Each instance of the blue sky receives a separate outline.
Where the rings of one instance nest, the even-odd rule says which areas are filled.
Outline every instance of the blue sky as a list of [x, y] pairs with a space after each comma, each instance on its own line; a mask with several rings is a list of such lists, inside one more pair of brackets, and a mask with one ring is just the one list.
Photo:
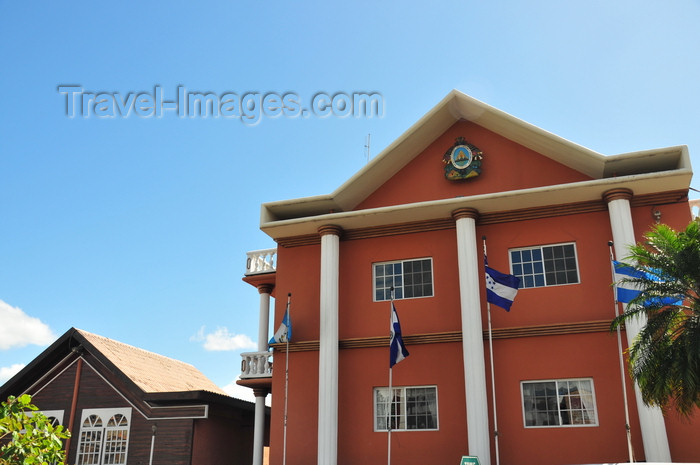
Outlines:
[[[191, 363], [222, 387], [231, 383], [239, 373], [240, 356], [257, 339], [258, 293], [242, 281], [247, 251], [275, 246], [259, 229], [259, 207], [263, 202], [330, 193], [366, 163], [365, 139], [371, 133], [371, 153], [375, 156], [454, 88], [551, 132], [606, 155], [686, 144], [696, 167], [700, 165], [700, 3], [692, 1], [665, 3], [637, 1], [421, 2], [283, 2], [165, 1], [112, 3], [89, 1], [31, 3], [0, 0], [0, 367], [0, 382], [40, 353], [50, 342], [73, 326]], [[66, 97], [57, 87], [77, 84], [85, 93], [154, 94], [156, 85], [171, 100], [181, 85], [190, 92], [295, 94], [305, 107], [315, 93], [378, 92], [384, 99], [382, 117], [296, 116], [262, 117], [255, 126], [234, 118], [181, 118], [174, 112], [142, 118], [133, 111], [126, 117], [66, 116]]]

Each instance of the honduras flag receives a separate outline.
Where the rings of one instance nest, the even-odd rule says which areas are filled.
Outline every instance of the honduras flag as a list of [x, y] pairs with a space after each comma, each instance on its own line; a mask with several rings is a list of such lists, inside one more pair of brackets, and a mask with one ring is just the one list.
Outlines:
[[[642, 279], [647, 279], [655, 281], [662, 281], [662, 278], [655, 274], [642, 271], [624, 265], [617, 261], [613, 261], [616, 296], [617, 301], [623, 303], [628, 303], [637, 297], [642, 293], [643, 289], [639, 283], [627, 282], [621, 280], [633, 278]], [[643, 303], [643, 305], [682, 305], [682, 297], [676, 297], [668, 296], [666, 297], [653, 297]]]
[[390, 368], [407, 357], [409, 353], [404, 344], [398, 316], [394, 305], [392, 301], [391, 329], [390, 327]]
[[489, 267], [486, 257], [484, 257], [485, 267], [487, 302], [494, 304], [503, 308], [507, 311], [510, 311], [510, 308], [517, 293], [520, 282], [519, 278], [515, 276], [502, 273]]
[[289, 304], [288, 304], [281, 324], [277, 331], [274, 335], [270, 340], [268, 344], [281, 343], [290, 342], [292, 335], [292, 331], [291, 320], [289, 314]]

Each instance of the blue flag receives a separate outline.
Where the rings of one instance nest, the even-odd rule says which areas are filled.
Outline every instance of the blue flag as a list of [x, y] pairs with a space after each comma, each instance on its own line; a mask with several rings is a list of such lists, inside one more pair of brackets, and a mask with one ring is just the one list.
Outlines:
[[501, 307], [508, 312], [518, 291], [520, 280], [518, 277], [512, 275], [504, 274], [488, 266], [487, 258], [484, 256], [485, 266], [486, 288], [487, 300], [488, 302]]
[[[617, 301], [623, 303], [629, 303], [643, 292], [643, 288], [638, 283], [626, 282], [621, 281], [627, 278], [647, 279], [659, 282], [663, 279], [654, 273], [650, 273], [627, 266], [617, 261], [613, 261], [616, 297]], [[653, 297], [643, 303], [645, 305], [682, 305], [682, 297], [665, 296], [667, 297]]]
[[292, 329], [291, 320], [289, 314], [289, 303], [288, 303], [282, 322], [276, 333], [274, 335], [270, 340], [268, 344], [280, 343], [289, 342], [292, 337]]
[[392, 310], [390, 336], [390, 368], [407, 357], [409, 353], [404, 344], [398, 316], [394, 305], [392, 301]]

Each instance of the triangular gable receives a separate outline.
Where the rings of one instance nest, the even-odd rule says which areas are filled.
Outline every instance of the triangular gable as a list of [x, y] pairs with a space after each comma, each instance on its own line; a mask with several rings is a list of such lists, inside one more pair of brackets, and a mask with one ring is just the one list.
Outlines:
[[[405, 222], [431, 220], [451, 217], [451, 212], [467, 203], [483, 213], [522, 208], [547, 207], [555, 198], [563, 203], [599, 200], [605, 191], [622, 186], [632, 190], [635, 195], [688, 189], [692, 175], [687, 147], [681, 146], [609, 156], [605, 156], [536, 127], [457, 91], [452, 91], [437, 105], [362, 169], [331, 194], [305, 198], [280, 201], [263, 204], [261, 210], [261, 229], [274, 238], [313, 235], [317, 233], [317, 228], [325, 224], [333, 224], [347, 229]], [[363, 203], [429, 147], [460, 120], [472, 123], [586, 177], [586, 180], [482, 194], [407, 203], [395, 206], [358, 209]]]
[[[591, 177], [469, 121], [462, 120], [455, 123], [424, 150], [358, 205], [354, 210], [359, 210], [386, 206], [471, 196], [592, 180]], [[448, 173], [454, 170], [452, 163], [445, 163], [445, 157], [455, 145], [465, 143], [470, 144], [481, 152], [479, 172], [471, 170], [469, 179], [450, 180], [446, 178], [446, 167]]]

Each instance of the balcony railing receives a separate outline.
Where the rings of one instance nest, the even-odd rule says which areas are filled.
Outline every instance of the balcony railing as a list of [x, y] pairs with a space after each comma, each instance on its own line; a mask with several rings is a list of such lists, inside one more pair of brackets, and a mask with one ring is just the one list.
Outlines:
[[271, 249], [266, 249], [247, 252], [246, 275], [250, 275], [275, 272], [276, 270], [276, 255], [277, 251], [276, 247]]
[[256, 352], [242, 353], [241, 372], [240, 379], [260, 378], [272, 377], [272, 352], [264, 351], [266, 352]]

